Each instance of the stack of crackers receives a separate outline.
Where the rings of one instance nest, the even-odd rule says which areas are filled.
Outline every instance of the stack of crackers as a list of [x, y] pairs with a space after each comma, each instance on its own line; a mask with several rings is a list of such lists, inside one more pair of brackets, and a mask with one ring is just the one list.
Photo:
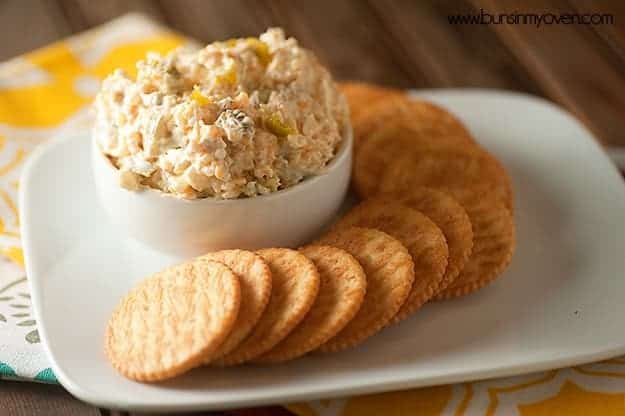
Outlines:
[[462, 123], [446, 111], [430, 103], [414, 100], [395, 90], [357, 83], [345, 83], [341, 87], [349, 102], [354, 130], [354, 159], [353, 184], [362, 201], [337, 222], [317, 242], [299, 249], [273, 248], [256, 251], [228, 250], [211, 253], [166, 269], [146, 279], [126, 295], [112, 315], [106, 330], [106, 353], [115, 368], [126, 377], [141, 381], [155, 381], [171, 378], [199, 365], [228, 366], [246, 363], [277, 363], [312, 353], [326, 353], [352, 348], [386, 327], [409, 316], [428, 301], [452, 298], [474, 292], [498, 277], [509, 264], [515, 247], [512, 188], [508, 175], [500, 163], [476, 143]]

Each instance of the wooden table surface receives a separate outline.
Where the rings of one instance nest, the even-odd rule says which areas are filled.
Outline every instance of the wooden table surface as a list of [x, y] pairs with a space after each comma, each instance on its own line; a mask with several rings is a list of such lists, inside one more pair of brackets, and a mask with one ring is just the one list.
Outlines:
[[[293, 1], [287, 0], [256, 1], [250, 0], [163, 0], [159, 1], [139, 0], [96, 1], [82, 0], [14, 0], [0, 2], [0, 60], [4, 60], [104, 22], [126, 12], [137, 11], [147, 14], [185, 34], [204, 42], [259, 33], [269, 26], [281, 26], [304, 45], [314, 50], [339, 79], [358, 79], [399, 87], [431, 88], [436, 87], [474, 87], [497, 88], [526, 92], [547, 98], [567, 108], [586, 124], [605, 145], [625, 146], [625, 2], [616, 1], [580, 0], [511, 1], [495, 0], [428, 1], [326, 0]], [[0, 413], [10, 415], [121, 415], [126, 413], [94, 408], [75, 400], [60, 387], [11, 382], [0, 382]], [[481, 9], [491, 14], [504, 13], [605, 13], [613, 15], [613, 24], [593, 25], [568, 24], [535, 26], [518, 24], [480, 25], [451, 25], [447, 16], [465, 13], [479, 13]], [[257, 414], [289, 414], [276, 407]]]

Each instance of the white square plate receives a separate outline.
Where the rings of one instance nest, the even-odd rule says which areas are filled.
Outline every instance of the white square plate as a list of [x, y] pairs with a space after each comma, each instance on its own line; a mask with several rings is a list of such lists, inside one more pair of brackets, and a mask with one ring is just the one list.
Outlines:
[[21, 201], [24, 249], [39, 330], [59, 381], [75, 396], [100, 406], [152, 410], [221, 409], [396, 389], [523, 373], [598, 360], [625, 353], [625, 255], [625, 188], [618, 173], [588, 131], [571, 116], [545, 101], [525, 95], [478, 90], [420, 91], [420, 94], [456, 112], [485, 147], [501, 158], [511, 173], [515, 189], [518, 248], [511, 266], [501, 279], [478, 293], [461, 299], [428, 305], [415, 316], [382, 332], [355, 350], [337, 354], [312, 356], [274, 367], [250, 366], [221, 370], [202, 368], [163, 384], [138, 384], [116, 374], [103, 355], [103, 332], [110, 313], [123, 294], [139, 279], [178, 259], [160, 255], [132, 242], [111, 226], [96, 200], [90, 166], [88, 133], [66, 138], [37, 149], [23, 175]]

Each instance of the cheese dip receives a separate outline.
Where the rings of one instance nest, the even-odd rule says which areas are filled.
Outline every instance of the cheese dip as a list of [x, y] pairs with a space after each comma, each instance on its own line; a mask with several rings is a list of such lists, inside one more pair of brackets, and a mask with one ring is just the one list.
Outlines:
[[293, 186], [308, 177], [320, 174], [335, 155], [349, 122], [347, 105], [329, 73], [317, 60], [313, 53], [299, 46], [294, 38], [285, 38], [282, 29], [270, 29], [258, 38], [245, 38], [213, 43], [198, 51], [179, 49], [165, 56], [151, 54], [137, 64], [137, 77], [133, 79], [121, 70], [117, 70], [105, 79], [95, 102], [96, 120], [93, 134], [101, 150], [119, 171], [120, 186], [133, 191], [152, 188], [179, 198], [192, 199], [209, 197], [228, 199], [263, 195]]

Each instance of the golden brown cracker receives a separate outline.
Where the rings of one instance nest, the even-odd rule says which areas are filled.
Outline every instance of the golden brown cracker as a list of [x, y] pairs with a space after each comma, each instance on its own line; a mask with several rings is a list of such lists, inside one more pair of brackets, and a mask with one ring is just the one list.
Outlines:
[[211, 354], [211, 360], [222, 356], [230, 352], [242, 342], [252, 330], [262, 315], [270, 297], [272, 280], [270, 268], [260, 256], [250, 251], [235, 249], [231, 250], [224, 250], [203, 255], [199, 259], [218, 261], [229, 267], [239, 278], [241, 289], [241, 304], [237, 320], [229, 336], [214, 354]]
[[159, 381], [179, 375], [201, 363], [204, 358], [215, 352], [230, 332], [236, 320], [240, 302], [240, 288], [238, 277], [227, 267], [221, 263], [209, 261], [192, 261], [170, 267], [147, 278], [125, 296], [112, 314], [106, 330], [105, 341], [106, 353], [114, 368], [124, 376], [139, 381]]
[[385, 199], [369, 199], [359, 204], [349, 212], [336, 224], [336, 228], [355, 226], [374, 228], [384, 232], [399, 240], [407, 249], [412, 258], [414, 265], [414, 281], [409, 295], [396, 316], [393, 320], [398, 321], [408, 316], [429, 300], [438, 290], [444, 280], [448, 259], [448, 248], [444, 235], [436, 224], [420, 212], [398, 202]]
[[515, 247], [515, 228], [513, 218], [510, 212], [494, 194], [476, 194], [467, 189], [455, 189], [450, 191], [452, 195], [465, 209], [472, 223], [473, 235], [473, 246], [472, 253], [457, 278], [445, 289], [435, 296], [436, 300], [446, 299], [468, 294], [481, 288], [501, 275], [511, 261]]
[[512, 206], [512, 191], [508, 177], [503, 167], [496, 159], [486, 152], [473, 153], [442, 150], [429, 150], [412, 154], [404, 155], [388, 168], [380, 183], [379, 189], [380, 193], [391, 194], [399, 197], [410, 194], [411, 189], [423, 186], [444, 189], [467, 189], [476, 194], [490, 193], [494, 195], [508, 207]]
[[437, 291], [437, 293], [449, 286], [458, 276], [465, 265], [471, 253], [473, 245], [473, 232], [470, 219], [464, 208], [450, 195], [442, 191], [430, 188], [420, 187], [410, 189], [410, 194], [401, 198], [400, 202], [423, 213], [439, 227], [445, 236], [449, 251], [449, 259], [443, 280]]
[[243, 363], [254, 359], [269, 351], [289, 334], [305, 316], [311, 307], [317, 295], [320, 283], [319, 274], [313, 262], [298, 251], [284, 248], [261, 249], [258, 253], [269, 266], [272, 274], [272, 291], [269, 302], [262, 316], [248, 337], [228, 354], [214, 361], [214, 365], [225, 366]]
[[345, 96], [349, 106], [352, 119], [358, 118], [359, 114], [374, 102], [384, 99], [390, 95], [403, 94], [401, 90], [355, 81], [346, 81], [338, 83], [338, 88]]
[[340, 248], [346, 251], [356, 258], [362, 266], [367, 278], [367, 290], [361, 307], [353, 319], [340, 332], [318, 348], [322, 352], [333, 352], [356, 346], [386, 326], [398, 312], [409, 295], [414, 279], [414, 267], [412, 259], [406, 248], [397, 240], [384, 232], [370, 228], [354, 227], [336, 229], [320, 239], [319, 243]]
[[444, 109], [432, 103], [410, 97], [406, 95], [392, 95], [371, 104], [356, 117], [352, 117], [352, 122], [354, 134], [354, 147], [358, 150], [368, 137], [379, 129], [395, 121], [402, 120], [418, 129], [424, 137], [436, 137], [451, 136], [464, 137], [468, 140], [473, 140], [470, 134], [463, 124], [454, 116]]
[[319, 245], [309, 245], [299, 250], [313, 262], [319, 271], [321, 282], [318, 296], [310, 311], [298, 326], [283, 340], [267, 353], [255, 360], [255, 362], [272, 363], [285, 361], [296, 358], [314, 350], [334, 336], [348, 324], [357, 313], [363, 301], [366, 291], [367, 278], [361, 266], [355, 258], [344, 250], [334, 247]]
[[433, 136], [428, 132], [422, 130], [420, 125], [400, 119], [393, 120], [370, 135], [355, 154], [353, 169], [353, 181], [357, 192], [362, 198], [373, 197], [377, 192], [381, 178], [388, 167], [396, 160], [407, 154], [432, 149], [460, 149], [468, 152], [473, 150], [478, 151], [479, 147], [466, 135], [459, 135]]

